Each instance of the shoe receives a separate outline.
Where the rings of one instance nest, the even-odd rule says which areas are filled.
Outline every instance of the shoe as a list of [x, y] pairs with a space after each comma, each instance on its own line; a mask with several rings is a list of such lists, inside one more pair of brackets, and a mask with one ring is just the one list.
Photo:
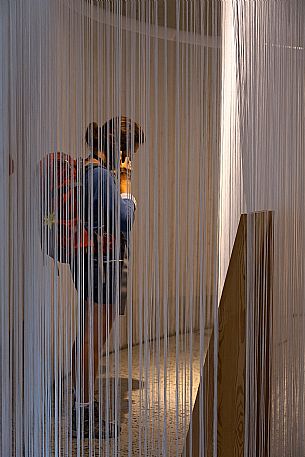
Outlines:
[[79, 418], [77, 412], [77, 408], [74, 402], [72, 410], [72, 437], [77, 438], [79, 432], [81, 439], [86, 439], [90, 438], [97, 439], [110, 439], [120, 435], [121, 428], [119, 425], [113, 422], [107, 422], [104, 420], [99, 421], [99, 403], [95, 400], [93, 407], [93, 409], [91, 418], [92, 422], [91, 433], [90, 432], [90, 406], [79, 407]]

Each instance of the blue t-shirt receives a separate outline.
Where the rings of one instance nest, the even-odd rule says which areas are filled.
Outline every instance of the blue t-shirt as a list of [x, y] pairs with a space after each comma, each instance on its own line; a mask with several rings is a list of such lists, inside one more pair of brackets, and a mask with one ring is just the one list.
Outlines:
[[92, 164], [86, 165], [85, 180], [85, 220], [89, 233], [96, 232], [100, 235], [104, 233], [111, 234], [116, 237], [121, 233], [124, 237], [127, 242], [134, 221], [135, 205], [132, 195], [130, 198], [122, 198], [118, 187], [113, 176], [107, 169], [102, 166]]

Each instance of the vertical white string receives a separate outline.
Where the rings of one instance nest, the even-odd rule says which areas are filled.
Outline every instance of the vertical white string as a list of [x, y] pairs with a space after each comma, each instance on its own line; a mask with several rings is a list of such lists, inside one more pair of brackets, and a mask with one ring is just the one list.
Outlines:
[[[217, 224], [219, 183], [217, 131], [221, 128], [217, 111], [219, 96], [216, 91], [218, 49], [206, 49], [206, 29], [211, 20], [206, 17], [218, 2], [150, 2], [63, 1], [11, 0], [1, 20], [5, 44], [1, 49], [4, 62], [8, 61], [9, 74], [4, 64], [1, 73], [1, 99], [9, 103], [9, 112], [2, 106], [4, 120], [0, 128], [6, 132], [1, 172], [1, 224], [4, 242], [1, 260], [1, 417], [1, 446], [3, 455], [119, 455], [127, 434], [128, 455], [135, 455], [137, 443], [140, 455], [180, 455], [188, 429], [194, 394], [196, 339], [199, 330], [201, 367], [204, 361], [205, 327], [211, 301], [217, 316]], [[89, 154], [84, 139], [87, 124], [95, 120], [100, 127], [109, 119], [124, 115], [138, 121], [145, 133], [146, 141], [133, 160], [133, 187], [138, 203], [130, 244], [128, 307], [126, 317], [118, 317], [119, 300], [118, 291], [113, 307], [117, 315], [110, 337], [103, 346], [104, 318], [109, 331], [110, 319], [100, 306], [97, 318], [92, 303], [96, 284], [92, 278], [94, 253], [76, 252], [78, 265], [75, 291], [68, 264], [63, 265], [57, 254], [54, 262], [41, 251], [38, 238], [40, 197], [34, 177], [39, 161], [49, 153], [59, 151], [78, 160], [77, 180], [84, 182], [86, 174], [81, 160]], [[114, 438], [82, 440], [81, 414], [77, 413], [78, 437], [72, 438], [72, 401], [70, 373], [73, 362], [76, 367], [76, 401], [82, 402], [84, 381], [82, 343], [89, 326], [90, 433], [93, 437], [95, 417], [93, 399], [99, 400], [99, 418], [121, 424], [122, 432]], [[88, 204], [88, 230], [93, 231], [93, 179], [91, 174], [88, 183], [88, 196], [81, 194], [76, 204], [78, 219], [83, 221]], [[119, 204], [116, 208], [113, 222], [109, 221], [112, 202], [108, 195], [107, 208], [98, 214], [99, 221], [115, 231], [115, 256], [119, 255]], [[93, 355], [96, 318], [99, 330], [99, 378], [94, 386]], [[127, 346], [128, 412], [122, 410], [124, 346]], [[104, 285], [99, 285], [100, 296], [115, 289], [119, 268], [118, 263], [114, 269], [117, 274]], [[42, 194], [48, 194], [46, 206], [51, 206], [52, 171], [48, 170]], [[15, 172], [11, 177], [6, 174], [10, 152], [15, 157]], [[60, 203], [61, 210], [74, 212], [72, 203], [67, 200]], [[89, 305], [84, 302], [87, 269], [91, 278], [88, 285]], [[139, 403], [135, 402], [134, 375], [139, 384]], [[258, 168], [250, 200], [259, 189]], [[99, 196], [110, 190], [108, 184], [99, 183]], [[230, 156], [229, 167], [233, 174], [238, 166]], [[212, 13], [211, 37], [215, 38], [216, 30]], [[235, 217], [239, 210], [229, 208], [229, 219]], [[76, 352], [71, 356], [71, 349], [76, 335]], [[201, 451], [203, 447], [203, 420], [201, 420]], [[228, 227], [229, 238], [234, 239], [233, 229]], [[288, 356], [282, 359], [283, 369], [288, 363]], [[295, 342], [302, 351], [302, 338]], [[294, 368], [301, 380], [301, 368]], [[231, 111], [232, 125], [237, 114]], [[201, 419], [204, 405], [201, 400]]]

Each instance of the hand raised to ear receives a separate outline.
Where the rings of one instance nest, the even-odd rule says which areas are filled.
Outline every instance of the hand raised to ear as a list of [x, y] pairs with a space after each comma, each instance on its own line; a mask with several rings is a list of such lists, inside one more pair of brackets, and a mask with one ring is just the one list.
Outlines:
[[130, 160], [127, 156], [124, 161], [124, 162], [120, 161], [120, 189], [121, 193], [130, 193], [131, 187], [131, 179], [132, 165]]
[[124, 161], [120, 160], [120, 172], [123, 173], [131, 174], [132, 170], [132, 164], [129, 158], [127, 156]]

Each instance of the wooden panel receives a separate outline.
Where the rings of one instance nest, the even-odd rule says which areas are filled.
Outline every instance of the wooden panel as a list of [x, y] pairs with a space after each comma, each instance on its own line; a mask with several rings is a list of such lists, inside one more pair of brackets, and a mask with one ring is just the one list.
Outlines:
[[246, 294], [245, 281], [246, 219], [242, 216], [240, 222], [221, 299], [219, 311], [219, 336], [218, 359], [218, 425], [217, 432], [218, 456], [243, 456], [244, 416], [245, 405], [244, 400], [245, 356], [245, 314]]
[[[241, 216], [219, 307], [218, 324], [217, 413], [217, 457], [242, 457], [244, 453], [244, 438], [248, 425], [245, 420], [245, 385], [250, 382], [255, 395], [255, 403], [261, 405], [258, 409], [250, 402], [248, 410], [253, 422], [253, 414], [257, 415], [255, 419], [259, 432], [255, 437], [255, 431], [250, 431], [259, 448], [264, 450], [264, 455], [269, 456], [268, 430], [270, 403], [269, 381], [270, 377], [271, 361], [269, 356], [271, 333], [272, 291], [272, 212], [262, 212]], [[202, 456], [213, 457], [213, 432], [214, 378], [214, 334], [212, 334], [205, 363], [203, 385], [199, 387], [192, 418], [192, 430], [188, 433], [185, 449], [185, 455], [195, 457]], [[255, 378], [246, 377], [246, 321], [247, 317], [253, 326], [251, 333], [250, 351], [255, 351], [255, 356], [251, 355], [249, 363], [253, 363], [250, 372], [255, 373]], [[204, 425], [200, 426], [200, 412], [204, 404]], [[200, 388], [204, 395], [204, 401], [200, 400]], [[200, 447], [200, 443], [204, 442], [204, 453]]]
[[[255, 428], [250, 429], [250, 423], [245, 425], [245, 429], [248, 436], [252, 451], [256, 448], [256, 453], [266, 457], [270, 455], [269, 429], [270, 407], [271, 403], [270, 388], [271, 360], [272, 322], [272, 308], [273, 304], [272, 293], [273, 271], [273, 247], [272, 212], [251, 213], [247, 218], [247, 248], [250, 252], [255, 263], [255, 268], [249, 268], [247, 275], [248, 291], [247, 296], [247, 318], [251, 325], [251, 339], [248, 344], [248, 351], [252, 354], [248, 358], [249, 374], [246, 380], [251, 389], [251, 399], [248, 406], [248, 414], [251, 424], [255, 423]], [[246, 449], [246, 454], [250, 454], [250, 449]], [[255, 374], [251, 378], [251, 373]]]

